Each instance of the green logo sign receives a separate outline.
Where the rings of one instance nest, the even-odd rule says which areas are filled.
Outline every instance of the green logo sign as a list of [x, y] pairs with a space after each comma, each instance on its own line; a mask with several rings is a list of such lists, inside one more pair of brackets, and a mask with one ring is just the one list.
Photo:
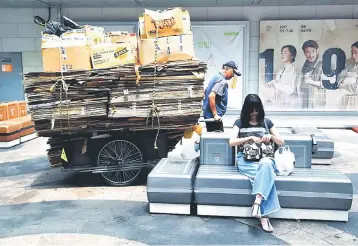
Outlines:
[[238, 36], [240, 32], [226, 32], [225, 31], [224, 36]]

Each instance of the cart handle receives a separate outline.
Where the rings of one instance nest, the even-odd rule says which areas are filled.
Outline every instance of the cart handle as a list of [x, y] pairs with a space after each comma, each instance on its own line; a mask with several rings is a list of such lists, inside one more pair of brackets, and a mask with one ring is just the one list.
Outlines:
[[220, 122], [218, 121], [217, 121], [213, 118], [208, 118], [210, 119], [204, 119], [198, 121], [200, 122]]

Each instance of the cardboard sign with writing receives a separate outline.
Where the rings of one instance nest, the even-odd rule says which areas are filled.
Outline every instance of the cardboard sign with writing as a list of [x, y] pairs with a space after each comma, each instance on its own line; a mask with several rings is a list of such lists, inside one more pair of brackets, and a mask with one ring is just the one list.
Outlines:
[[135, 33], [132, 33], [117, 31], [113, 32], [109, 32], [107, 33], [111, 40], [111, 43], [120, 43], [129, 42], [134, 44], [132, 45], [137, 45], [137, 37]]
[[158, 37], [163, 37], [176, 35], [180, 35], [184, 34], [183, 22], [182, 17], [182, 11], [179, 7], [174, 9], [168, 10], [163, 12], [159, 12], [148, 10], [146, 8], [144, 15], [144, 26], [147, 39], [148, 38], [155, 38], [157, 29], [158, 27]]
[[97, 46], [92, 48], [91, 54], [93, 67], [95, 69], [99, 69], [112, 67], [120, 65], [128, 64], [132, 64], [136, 63], [137, 57], [137, 53], [136, 51], [129, 42], [124, 43], [112, 44], [105, 44]]

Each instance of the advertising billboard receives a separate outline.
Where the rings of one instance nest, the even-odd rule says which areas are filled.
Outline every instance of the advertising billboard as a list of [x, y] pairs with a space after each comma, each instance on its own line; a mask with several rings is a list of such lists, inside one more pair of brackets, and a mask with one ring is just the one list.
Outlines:
[[[196, 25], [192, 24], [194, 44], [195, 54], [196, 58], [201, 60], [207, 62], [208, 67], [205, 79], [204, 87], [206, 88], [211, 79], [222, 70], [222, 65], [229, 61], [234, 61], [237, 65], [239, 71], [243, 73], [244, 65], [244, 40], [245, 36], [244, 27], [237, 25], [228, 25], [224, 26], [212, 25]], [[243, 88], [242, 77], [235, 77], [228, 82], [229, 87], [228, 92], [228, 109], [232, 108], [233, 109], [241, 108], [242, 104], [242, 96]]]
[[358, 20], [279, 20], [277, 21], [260, 21], [259, 75], [259, 94], [263, 101], [266, 109], [274, 111], [358, 111]]

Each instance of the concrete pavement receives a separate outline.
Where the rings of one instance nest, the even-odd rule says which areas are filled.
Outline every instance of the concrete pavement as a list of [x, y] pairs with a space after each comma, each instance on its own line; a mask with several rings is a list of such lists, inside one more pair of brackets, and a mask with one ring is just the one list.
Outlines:
[[188, 244], [195, 245], [272, 244], [276, 245], [289, 244], [298, 245], [302, 244], [323, 245], [337, 244], [358, 245], [358, 134], [349, 131], [337, 130], [324, 130], [327, 134], [335, 140], [336, 154], [330, 167], [315, 166], [314, 168], [336, 168], [347, 174], [354, 184], [354, 203], [347, 223], [335, 222], [295, 221], [271, 220], [276, 232], [268, 234], [261, 230], [257, 220], [232, 218], [211, 218], [191, 216], [157, 215], [150, 215], [148, 211], [145, 185], [117, 188], [104, 186], [99, 176], [91, 174], [62, 173], [60, 169], [50, 169], [46, 157], [46, 139], [39, 138], [7, 151], [0, 150], [0, 245], [91, 245], [100, 242], [106, 245], [155, 245], [172, 244], [179, 245]]

